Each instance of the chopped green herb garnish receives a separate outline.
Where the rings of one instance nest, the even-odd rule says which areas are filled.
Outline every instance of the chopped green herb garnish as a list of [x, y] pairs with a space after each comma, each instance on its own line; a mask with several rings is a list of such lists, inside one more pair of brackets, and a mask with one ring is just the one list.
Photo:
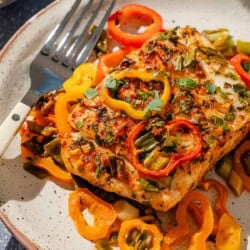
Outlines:
[[121, 86], [120, 85], [124, 83], [123, 81], [115, 79], [111, 76], [109, 76], [105, 81], [103, 85], [103, 86], [108, 88], [114, 91], [119, 90], [117, 89]]
[[84, 95], [85, 95], [87, 99], [91, 99], [95, 97], [96, 95], [97, 97], [98, 91], [97, 90], [93, 88], [91, 88], [87, 89], [84, 93]]
[[250, 73], [250, 61], [247, 61], [243, 63], [242, 66], [245, 71], [249, 73]]
[[218, 117], [214, 116], [212, 117], [214, 125], [218, 128], [219, 127], [221, 127], [222, 128], [224, 132], [229, 132], [230, 130], [227, 123], [222, 119]]
[[177, 137], [165, 136], [164, 139], [165, 139], [161, 146], [161, 150], [167, 153], [170, 152], [175, 152], [178, 145], [179, 146], [180, 144], [179, 139]]
[[222, 91], [220, 87], [216, 87], [216, 93], [218, 93], [219, 94], [221, 98], [226, 99], [228, 99], [228, 96], [232, 94], [231, 93]]
[[215, 137], [212, 135], [210, 135], [209, 138], [210, 143], [213, 143], [215, 141]]
[[160, 127], [164, 126], [166, 122], [162, 120], [162, 119], [158, 117], [154, 117], [153, 119], [149, 121], [149, 124], [148, 122], [145, 128], [147, 130], [149, 130], [155, 127]]
[[243, 97], [247, 91], [247, 89], [244, 85], [240, 84], [234, 84], [233, 86], [233, 90], [241, 96]]
[[175, 93], [177, 94], [174, 94], [171, 100], [171, 103], [174, 103], [176, 99], [176, 98], [180, 96], [180, 93]]
[[106, 144], [107, 143], [111, 143], [113, 140], [114, 139], [112, 135], [111, 134], [107, 134], [104, 140]]
[[143, 101], [147, 101], [150, 96], [155, 97], [155, 92], [153, 91], [147, 91], [149, 92], [143, 91], [138, 91], [138, 94]]
[[230, 130], [228, 125], [225, 121], [222, 127], [224, 132], [230, 132]]
[[223, 119], [222, 119], [218, 117], [214, 116], [212, 117], [213, 121], [214, 124], [217, 128], [222, 126], [224, 123]]
[[77, 129], [80, 129], [84, 127], [84, 121], [80, 120], [80, 121], [75, 122], [75, 125]]
[[174, 43], [176, 43], [178, 39], [178, 35], [176, 34], [176, 30], [174, 29], [175, 30], [171, 30], [167, 32], [161, 33], [159, 34], [157, 38], [160, 40], [168, 40]]
[[190, 78], [179, 78], [179, 87], [184, 88], [188, 88], [193, 89], [197, 87], [198, 85], [195, 81]]
[[96, 134], [98, 132], [98, 128], [97, 124], [92, 124], [92, 128]]
[[238, 78], [239, 77], [231, 72], [229, 72], [224, 75], [224, 76], [228, 78], [230, 78], [234, 80], [237, 80]]
[[152, 49], [151, 45], [148, 43], [145, 45], [145, 47], [147, 51], [151, 51]]
[[168, 34], [166, 33], [160, 33], [157, 38], [161, 40], [167, 40], [168, 38]]
[[231, 122], [235, 120], [235, 115], [232, 113], [227, 113], [229, 114], [225, 114], [224, 118], [226, 121], [230, 121]]
[[125, 96], [125, 102], [130, 103], [131, 99], [127, 96]]
[[205, 84], [209, 94], [211, 94], [215, 93], [216, 88], [215, 85], [214, 85], [210, 83], [206, 82]]
[[163, 106], [163, 102], [162, 99], [158, 98], [155, 98], [151, 100], [146, 107], [146, 110], [157, 111], [161, 111], [161, 107]]
[[147, 110], [143, 118], [144, 122], [145, 121], [149, 120], [152, 114], [151, 110]]

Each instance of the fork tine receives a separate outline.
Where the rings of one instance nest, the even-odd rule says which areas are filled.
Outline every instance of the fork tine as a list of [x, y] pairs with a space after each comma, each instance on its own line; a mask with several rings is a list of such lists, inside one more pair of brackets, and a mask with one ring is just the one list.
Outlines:
[[87, 60], [96, 44], [100, 36], [106, 22], [113, 8], [116, 1], [117, 0], [112, 0], [111, 4], [110, 5], [100, 23], [90, 39], [82, 49], [76, 59], [73, 65], [73, 69], [83, 62]]
[[71, 46], [67, 52], [64, 59], [62, 64], [65, 66], [69, 66], [73, 58], [76, 54], [78, 50], [79, 50], [81, 45], [85, 42], [89, 35], [89, 29], [93, 23], [97, 16], [104, 2], [104, 0], [100, 0], [99, 3], [96, 8], [92, 14], [91, 18], [88, 21], [83, 30]]
[[82, 0], [76, 0], [72, 6], [71, 9], [66, 15], [60, 24], [57, 25], [55, 29], [51, 32], [45, 43], [44, 47], [42, 48], [41, 53], [45, 55], [49, 55], [50, 52], [53, 47], [55, 42], [58, 37], [62, 32], [65, 27], [78, 7], [81, 1]]
[[74, 33], [75, 33], [81, 22], [87, 13], [93, 2], [92, 0], [89, 0], [87, 4], [83, 9], [80, 14], [79, 17], [74, 24], [71, 30], [65, 35], [61, 41], [53, 54], [52, 59], [56, 61], [58, 61], [64, 50], [65, 50], [69, 43], [72, 39]]

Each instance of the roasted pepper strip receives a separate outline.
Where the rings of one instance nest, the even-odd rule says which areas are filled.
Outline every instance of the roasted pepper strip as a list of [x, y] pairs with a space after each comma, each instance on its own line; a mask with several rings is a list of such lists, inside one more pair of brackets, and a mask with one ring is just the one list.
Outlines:
[[61, 93], [58, 97], [55, 106], [55, 114], [56, 126], [59, 134], [70, 133], [72, 130], [68, 122], [68, 120], [70, 112], [68, 108], [69, 103], [73, 101], [77, 101], [77, 100], [82, 98], [83, 96], [83, 94], [77, 91], [65, 93]]
[[249, 89], [250, 89], [250, 73], [246, 72], [242, 66], [242, 64], [246, 61], [250, 61], [250, 56], [247, 55], [242, 53], [238, 53], [230, 59], [231, 64], [232, 64], [237, 72], [241, 77], [244, 82], [245, 82]]
[[126, 55], [133, 49], [129, 47], [125, 47], [117, 51], [110, 53], [104, 55], [99, 58], [97, 68], [98, 68], [97, 73], [97, 82], [100, 83], [105, 77], [110, 70], [111, 69], [117, 67], [120, 63], [124, 57]]
[[[116, 214], [114, 210], [112, 205], [102, 200], [98, 197], [91, 193], [88, 189], [84, 188], [79, 188], [70, 194], [68, 202], [69, 212], [70, 217], [72, 218], [78, 231], [80, 235], [89, 240], [97, 240], [105, 238], [108, 233], [110, 228], [116, 219]], [[83, 214], [84, 209], [88, 209], [89, 213], [93, 215], [94, 218], [93, 225], [88, 224]]]
[[249, 193], [250, 191], [250, 176], [247, 175], [242, 162], [242, 157], [245, 153], [250, 152], [250, 140], [246, 140], [248, 141], [244, 141], [236, 150], [233, 156], [233, 167], [234, 169], [240, 177], [242, 179], [244, 187]]
[[212, 186], [219, 192], [219, 198], [215, 205], [215, 210], [220, 217], [225, 213], [228, 213], [228, 211], [226, 207], [226, 204], [228, 196], [228, 191], [225, 187], [224, 185], [213, 179], [204, 179], [203, 181], [202, 179], [201, 185], [206, 191], [210, 189], [211, 185]]
[[220, 219], [218, 226], [218, 231], [216, 235], [216, 250], [229, 250], [227, 249], [234, 250], [240, 250], [241, 240], [241, 228], [239, 224], [237, 222], [230, 214], [226, 213], [224, 213]]
[[219, 218], [215, 221], [214, 225], [213, 234], [216, 235], [218, 227], [218, 224], [219, 220], [224, 213], [228, 213], [228, 211], [226, 207], [226, 205], [228, 194], [228, 190], [222, 184], [217, 181], [213, 179], [204, 179], [201, 183], [201, 187], [205, 190], [207, 191], [208, 190], [213, 186], [219, 193], [219, 198], [216, 203], [215, 206], [215, 210], [218, 215]]
[[188, 249], [191, 250], [206, 250], [206, 240], [212, 231], [214, 222], [212, 209], [209, 202], [208, 198], [201, 193], [197, 192], [192, 192], [187, 194], [179, 204], [176, 213], [176, 218], [178, 225], [174, 228], [168, 231], [164, 238], [164, 243], [169, 246], [176, 242], [180, 242], [184, 238], [190, 234], [190, 230], [189, 226], [187, 222], [187, 210], [190, 203], [195, 202], [199, 202], [203, 217], [202, 223], [199, 230], [192, 235], [190, 245]]
[[[113, 74], [112, 77], [117, 80], [118, 80], [122, 79], [126, 77], [131, 78], [138, 78], [142, 80], [143, 81], [148, 82], [153, 80], [160, 81], [164, 84], [164, 89], [162, 94], [159, 99], [161, 99], [163, 104], [162, 106], [166, 105], [167, 101], [169, 100], [170, 94], [170, 86], [168, 80], [168, 78], [163, 74], [159, 74], [155, 76], [152, 73], [144, 71], [134, 70], [126, 70], [128, 71], [124, 71], [117, 73]], [[117, 110], [121, 110], [123, 111], [132, 118], [135, 119], [143, 119], [147, 113], [147, 109], [142, 110], [138, 110], [134, 108], [133, 108], [131, 104], [124, 101], [112, 98], [109, 93], [109, 89], [107, 87], [103, 87], [101, 94], [103, 97], [106, 104], [112, 108]]]
[[[118, 235], [118, 244], [121, 250], [127, 250], [142, 249], [139, 247], [143, 244], [147, 243], [150, 245], [149, 246], [145, 245], [143, 249], [149, 249], [160, 250], [161, 248], [161, 242], [163, 238], [163, 237], [156, 225], [152, 224], [147, 224], [142, 221], [143, 220], [137, 219], [135, 219], [131, 220], [123, 221]], [[152, 241], [148, 242], [148, 240]], [[147, 237], [149, 238], [144, 238]]]
[[69, 79], [64, 82], [63, 87], [66, 92], [76, 92], [83, 93], [92, 86], [95, 86], [96, 82], [97, 72], [97, 66], [93, 63], [83, 63], [74, 70], [73, 74]]
[[[129, 4], [124, 6], [117, 11], [109, 17], [108, 24], [108, 30], [110, 34], [115, 40], [124, 45], [129, 46], [139, 47], [147, 40], [162, 29], [163, 25], [163, 22], [161, 17], [158, 13], [151, 9], [145, 6], [137, 4]], [[145, 31], [141, 33], [135, 34], [127, 33], [120, 28], [133, 17], [137, 17], [141, 19], [152, 21], [152, 23], [147, 27]]]
[[51, 157], [41, 158], [42, 157], [37, 157], [33, 162], [34, 165], [40, 168], [45, 170], [52, 176], [58, 180], [61, 181], [69, 183], [72, 183], [72, 179], [71, 174], [66, 171], [65, 171], [58, 166], [56, 165]]
[[179, 120], [175, 121], [168, 122], [165, 126], [165, 128], [168, 133], [173, 129], [179, 128], [181, 127], [189, 129], [190, 133], [192, 133], [194, 137], [194, 141], [196, 142], [196, 146], [192, 150], [188, 150], [183, 153], [173, 153], [173, 155], [166, 165], [162, 168], [157, 170], [151, 170], [145, 167], [143, 163], [140, 162], [139, 158], [139, 154], [142, 153], [142, 149], [137, 149], [135, 142], [140, 133], [143, 132], [147, 122], [141, 122], [136, 125], [130, 132], [128, 136], [127, 142], [128, 144], [128, 148], [130, 152], [130, 158], [131, 162], [136, 169], [141, 173], [148, 176], [153, 177], [161, 177], [169, 175], [178, 165], [182, 162], [188, 161], [193, 159], [199, 155], [202, 149], [202, 144], [201, 135], [199, 129], [192, 123], [186, 120]]

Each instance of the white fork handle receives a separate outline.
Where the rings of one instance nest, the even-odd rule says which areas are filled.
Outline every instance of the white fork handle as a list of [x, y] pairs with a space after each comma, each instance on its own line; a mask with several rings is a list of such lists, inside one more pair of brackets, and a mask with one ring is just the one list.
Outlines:
[[2, 156], [2, 155], [13, 138], [27, 115], [30, 109], [30, 107], [21, 102], [19, 102], [12, 110], [10, 113], [0, 126], [0, 156]]

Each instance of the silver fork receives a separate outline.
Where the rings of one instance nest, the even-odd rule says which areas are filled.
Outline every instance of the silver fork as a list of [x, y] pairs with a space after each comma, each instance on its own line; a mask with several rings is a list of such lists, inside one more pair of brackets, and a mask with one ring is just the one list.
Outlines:
[[[109, 5], [95, 31], [90, 35], [88, 31], [107, 1], [103, 0], [96, 0], [98, 1], [89, 0], [85, 6], [81, 11], [79, 16], [76, 20], [70, 31], [68, 31], [58, 43], [57, 41], [67, 25], [72, 18], [80, 4], [82, 0], [76, 0], [69, 11], [65, 16], [61, 23], [57, 25], [48, 37], [43, 47], [31, 64], [30, 69], [31, 87], [20, 102], [16, 105], [1, 125], [0, 128], [0, 157], [2, 155], [27, 115], [31, 107], [39, 98], [43, 93], [60, 88], [64, 80], [68, 78], [72, 74], [72, 70], [81, 63], [87, 60], [99, 38], [105, 24], [114, 6], [116, 0], [110, 0]], [[83, 29], [79, 35], [75, 36], [75, 33], [82, 21], [85, 17], [89, 17]], [[96, 2], [96, 6], [92, 4]]]

